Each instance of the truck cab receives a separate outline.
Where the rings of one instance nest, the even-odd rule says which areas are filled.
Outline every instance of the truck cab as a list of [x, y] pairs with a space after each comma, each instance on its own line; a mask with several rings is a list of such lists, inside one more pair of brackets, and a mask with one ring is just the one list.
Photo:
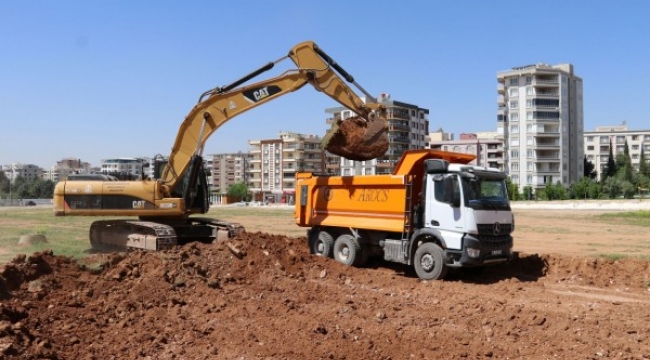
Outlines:
[[444, 160], [430, 159], [425, 162], [426, 173], [422, 203], [424, 210], [422, 214], [422, 226], [420, 233], [430, 232], [438, 237], [449, 267], [464, 267], [482, 266], [487, 263], [507, 261], [510, 257], [513, 241], [511, 234], [514, 229], [514, 217], [511, 211], [505, 180], [506, 175], [498, 170], [463, 164], [450, 164]]

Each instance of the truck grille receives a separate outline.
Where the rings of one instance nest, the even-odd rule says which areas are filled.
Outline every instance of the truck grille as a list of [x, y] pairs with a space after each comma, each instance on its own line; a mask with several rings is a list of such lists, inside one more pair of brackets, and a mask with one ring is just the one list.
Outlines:
[[479, 235], [490, 236], [495, 236], [497, 237], [505, 235], [509, 235], [512, 231], [512, 224], [501, 224], [491, 223], [489, 224], [477, 224], [477, 228]]
[[507, 248], [512, 246], [512, 237], [508, 235], [496, 236], [479, 235], [477, 238], [486, 249], [494, 248], [495, 249], [500, 249]]

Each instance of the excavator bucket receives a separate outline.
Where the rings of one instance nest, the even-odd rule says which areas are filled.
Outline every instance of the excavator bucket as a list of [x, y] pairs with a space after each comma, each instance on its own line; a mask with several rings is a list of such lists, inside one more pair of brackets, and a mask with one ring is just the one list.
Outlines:
[[379, 118], [369, 121], [360, 116], [356, 116], [343, 120], [336, 121], [323, 139], [321, 143], [324, 149], [331, 153], [351, 160], [360, 161], [369, 160], [383, 156], [388, 149], [389, 145], [385, 120]]

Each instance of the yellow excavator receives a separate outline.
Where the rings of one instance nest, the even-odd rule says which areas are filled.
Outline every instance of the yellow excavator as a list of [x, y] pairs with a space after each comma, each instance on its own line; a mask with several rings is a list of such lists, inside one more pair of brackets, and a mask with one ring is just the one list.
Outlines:
[[[107, 181], [103, 178], [79, 180], [68, 179], [57, 184], [54, 191], [54, 215], [59, 216], [130, 216], [138, 219], [112, 219], [96, 221], [91, 224], [89, 236], [93, 248], [123, 250], [129, 248], [156, 250], [166, 249], [192, 241], [208, 242], [230, 238], [245, 230], [241, 225], [207, 217], [189, 216], [193, 214], [206, 214], [209, 209], [209, 188], [202, 153], [206, 141], [223, 124], [237, 115], [310, 84], [318, 91], [324, 93], [355, 113], [354, 117], [336, 120], [323, 139], [321, 146], [331, 153], [356, 161], [370, 160], [384, 155], [388, 147], [386, 109], [361, 87], [355, 79], [313, 42], [307, 41], [294, 46], [286, 56], [268, 64], [228, 85], [212, 89], [202, 94], [198, 102], [182, 122], [167, 162], [158, 178], [133, 181]], [[248, 85], [244, 84], [289, 57], [297, 67], [272, 78]], [[352, 84], [366, 96], [365, 103], [342, 79]]]

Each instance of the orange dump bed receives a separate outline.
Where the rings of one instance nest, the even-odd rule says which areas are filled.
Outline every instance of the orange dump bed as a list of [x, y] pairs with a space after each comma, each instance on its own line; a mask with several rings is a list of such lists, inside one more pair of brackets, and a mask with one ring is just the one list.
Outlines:
[[300, 226], [332, 226], [395, 232], [401, 232], [422, 187], [423, 162], [428, 159], [443, 159], [456, 163], [468, 163], [474, 159], [474, 155], [445, 152], [434, 150], [412, 150], [405, 153], [392, 174], [388, 175], [344, 176], [320, 176], [309, 173], [296, 173], [296, 196], [295, 221]]

